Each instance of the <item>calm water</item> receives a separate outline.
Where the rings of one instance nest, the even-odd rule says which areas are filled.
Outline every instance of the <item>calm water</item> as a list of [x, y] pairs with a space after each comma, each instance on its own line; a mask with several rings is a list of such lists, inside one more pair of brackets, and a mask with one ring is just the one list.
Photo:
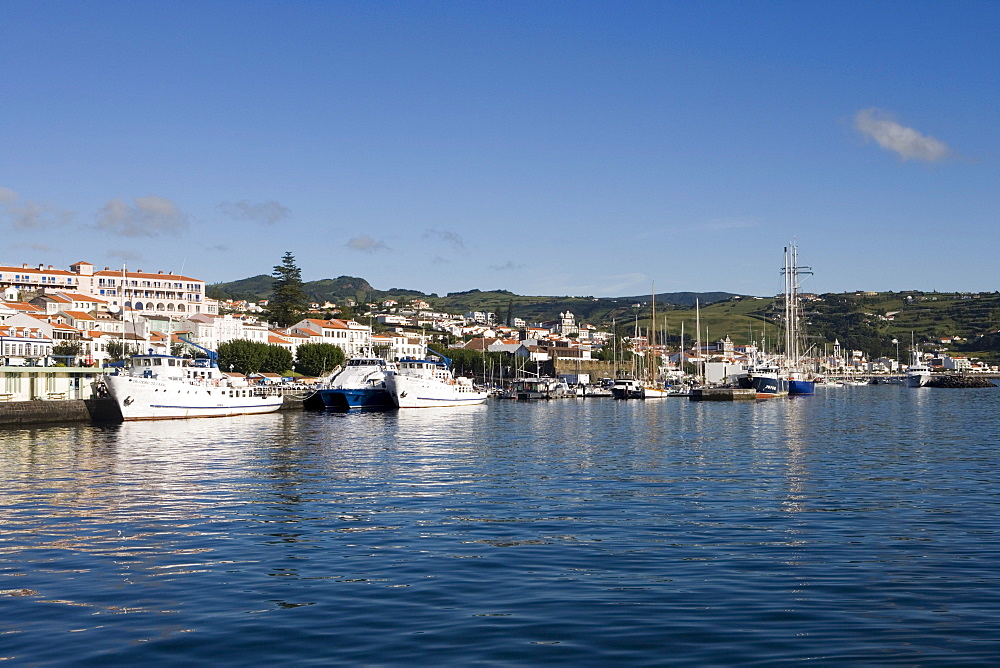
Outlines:
[[876, 387], [819, 389], [815, 397], [754, 403], [630, 402], [596, 399], [360, 415], [298, 413], [178, 422], [0, 431], [0, 656], [14, 664], [236, 664], [497, 665], [559, 663], [578, 665], [846, 664], [985, 665], [1000, 661], [1000, 454], [1000, 390], [941, 390]]

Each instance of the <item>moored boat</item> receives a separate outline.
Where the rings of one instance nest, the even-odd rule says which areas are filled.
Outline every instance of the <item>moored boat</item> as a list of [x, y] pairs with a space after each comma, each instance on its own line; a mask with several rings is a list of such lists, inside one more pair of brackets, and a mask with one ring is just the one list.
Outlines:
[[926, 365], [923, 361], [919, 360], [915, 357], [914, 363], [909, 366], [906, 373], [906, 383], [908, 387], [917, 388], [925, 386], [931, 379], [932, 371], [930, 367]]
[[785, 248], [783, 273], [785, 284], [785, 363], [783, 373], [788, 395], [813, 395], [815, 391], [815, 381], [811, 374], [806, 372], [800, 356], [799, 340], [800, 332], [799, 276], [804, 273], [811, 274], [811, 270], [807, 267], [798, 266], [797, 246], [793, 243]]
[[263, 387], [249, 385], [244, 381], [234, 381], [220, 371], [213, 352], [208, 358], [190, 358], [149, 353], [133, 356], [113, 374], [108, 375], [103, 379], [110, 395], [115, 400], [125, 421], [214, 417], [267, 413], [278, 410], [283, 405], [283, 397]]
[[450, 360], [436, 356], [429, 356], [423, 359], [405, 358], [399, 361], [397, 372], [385, 377], [386, 388], [397, 408], [415, 408], [460, 406], [480, 404], [486, 400], [488, 393], [476, 387], [470, 378], [462, 377], [455, 377], [450, 367]]
[[564, 398], [571, 397], [576, 395], [565, 382], [550, 377], [522, 377], [514, 380], [503, 396], [507, 398], [523, 401]]
[[615, 380], [611, 388], [612, 396], [616, 399], [624, 400], [631, 399], [647, 399], [664, 398], [670, 395], [666, 389], [634, 379], [628, 378], [621, 378]]
[[386, 387], [385, 376], [394, 373], [395, 365], [381, 358], [375, 357], [356, 357], [348, 360], [344, 367], [325, 384], [306, 399], [305, 404], [307, 408], [327, 408], [337, 410], [363, 409], [368, 410], [386, 410], [396, 407]]

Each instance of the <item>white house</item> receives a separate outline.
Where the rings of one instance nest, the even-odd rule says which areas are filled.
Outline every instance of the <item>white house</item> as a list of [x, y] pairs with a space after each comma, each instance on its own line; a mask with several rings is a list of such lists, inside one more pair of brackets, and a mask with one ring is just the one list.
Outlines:
[[426, 349], [426, 337], [418, 335], [412, 335], [389, 333], [373, 334], [371, 338], [371, 345], [376, 354], [384, 354], [388, 360], [397, 360], [407, 357], [423, 357]]
[[332, 319], [328, 320], [307, 318], [299, 321], [289, 328], [290, 333], [308, 336], [310, 343], [327, 343], [339, 346], [348, 357], [362, 354], [371, 347], [371, 328], [351, 320]]

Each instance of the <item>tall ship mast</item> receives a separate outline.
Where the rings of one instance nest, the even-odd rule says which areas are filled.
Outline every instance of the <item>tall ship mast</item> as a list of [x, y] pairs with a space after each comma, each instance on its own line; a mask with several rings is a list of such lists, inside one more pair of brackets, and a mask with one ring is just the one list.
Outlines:
[[784, 278], [785, 360], [784, 371], [788, 381], [788, 394], [793, 395], [813, 394], [815, 387], [815, 381], [808, 377], [802, 366], [800, 343], [800, 332], [801, 312], [799, 292], [800, 288], [799, 279], [800, 275], [813, 273], [811, 267], [799, 266], [797, 255], [797, 247], [794, 241], [784, 249], [784, 265], [782, 272]]

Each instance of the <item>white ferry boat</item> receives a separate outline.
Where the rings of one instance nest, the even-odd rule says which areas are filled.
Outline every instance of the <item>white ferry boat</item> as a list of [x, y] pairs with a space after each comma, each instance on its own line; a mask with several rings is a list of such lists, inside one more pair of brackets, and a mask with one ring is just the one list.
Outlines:
[[194, 359], [167, 355], [148, 354], [132, 356], [127, 364], [103, 379], [109, 393], [120, 409], [123, 419], [127, 421], [227, 416], [266, 413], [278, 410], [284, 401], [281, 395], [272, 395], [264, 388], [251, 386], [245, 382], [233, 382], [220, 371], [214, 357]]
[[477, 388], [469, 378], [453, 376], [449, 360], [431, 356], [425, 359], [405, 358], [399, 361], [397, 373], [385, 376], [386, 389], [398, 408], [413, 408], [459, 406], [481, 404], [486, 400], [488, 393]]

